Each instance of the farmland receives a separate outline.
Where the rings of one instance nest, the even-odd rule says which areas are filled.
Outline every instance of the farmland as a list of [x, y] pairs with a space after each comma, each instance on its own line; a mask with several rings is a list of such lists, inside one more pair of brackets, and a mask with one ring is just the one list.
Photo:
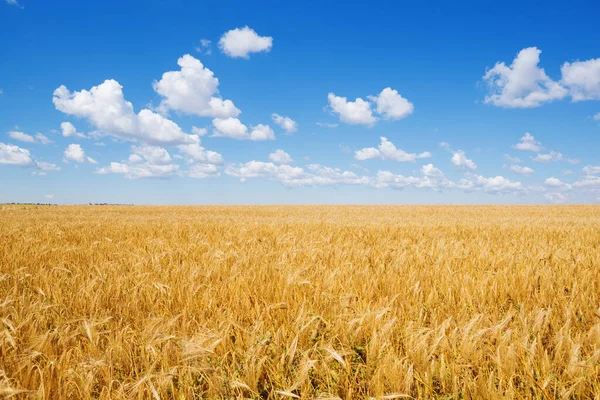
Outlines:
[[34, 206], [0, 205], [0, 395], [22, 398], [137, 398], [424, 398], [600, 398], [600, 206], [251, 206], [219, 207]]

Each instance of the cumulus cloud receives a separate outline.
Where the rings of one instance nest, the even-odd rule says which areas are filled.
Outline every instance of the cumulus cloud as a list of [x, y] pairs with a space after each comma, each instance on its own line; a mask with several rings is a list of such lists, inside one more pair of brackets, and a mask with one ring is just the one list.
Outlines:
[[[16, 0], [5, 0], [5, 1], [7, 4], [16, 6], [22, 9], [25, 8]], [[0, 93], [1, 95], [1, 90]]]
[[177, 174], [180, 167], [172, 162], [170, 155], [166, 149], [156, 146], [132, 146], [132, 152], [127, 161], [121, 162], [111, 162], [109, 166], [100, 168], [95, 171], [98, 174], [118, 174], [122, 175], [127, 179], [154, 178], [167, 178]]
[[527, 131], [524, 136], [520, 138], [518, 143], [514, 146], [515, 149], [527, 151], [538, 152], [542, 149], [541, 143], [535, 139], [536, 138]]
[[477, 169], [476, 164], [472, 160], [467, 158], [463, 150], [459, 150], [455, 152], [454, 151], [451, 159], [451, 163], [459, 170], [463, 171], [467, 170], [472, 171]]
[[190, 166], [186, 174], [192, 178], [200, 179], [219, 176], [220, 174], [216, 165], [214, 164], [195, 164]]
[[441, 170], [433, 166], [433, 164], [426, 164], [421, 169], [422, 176], [412, 176], [396, 175], [389, 171], [385, 171], [379, 170], [370, 184], [377, 188], [387, 188], [402, 189], [408, 187], [413, 187], [419, 189], [426, 189], [436, 191], [440, 191], [443, 189], [448, 189], [453, 188], [457, 185], [447, 179]]
[[563, 156], [561, 153], [553, 151], [549, 151], [551, 152], [543, 154], [542, 153], [535, 155], [537, 156], [531, 159], [536, 162], [545, 163], [553, 161], [559, 161], [563, 160]]
[[205, 128], [199, 128], [195, 126], [193, 126], [192, 129], [192, 133], [197, 136], [200, 137], [205, 136], [208, 132], [209, 131]]
[[288, 133], [292, 133], [297, 131], [298, 126], [297, 122], [286, 116], [286, 117], [281, 116], [273, 112], [272, 117], [273, 121], [282, 128]]
[[568, 198], [565, 194], [557, 192], [553, 192], [551, 193], [545, 193], [544, 196], [547, 200], [553, 203], [557, 204], [561, 204], [566, 202]]
[[294, 162], [294, 161], [288, 153], [283, 150], [279, 149], [274, 152], [270, 154], [269, 155], [269, 159], [274, 162], [278, 164], [290, 164]]
[[260, 124], [253, 127], [249, 133], [247, 128], [238, 118], [229, 118], [223, 119], [217, 118], [212, 120], [215, 129], [212, 136], [219, 137], [227, 137], [240, 140], [252, 140], [256, 141], [269, 140], [274, 140], [275, 136], [274, 131], [267, 125]]
[[541, 50], [535, 47], [530, 47], [520, 51], [509, 67], [503, 62], [499, 62], [484, 75], [483, 79], [488, 85], [490, 92], [484, 99], [485, 103], [507, 108], [526, 108], [537, 107], [547, 102], [558, 100], [571, 96], [573, 102], [600, 99], [600, 58], [585, 61], [565, 62], [561, 67], [561, 81], [555, 81], [548, 77], [543, 69], [538, 66], [540, 59]]
[[534, 171], [532, 168], [518, 165], [512, 165], [508, 168], [512, 171], [518, 174], [525, 175], [529, 175], [534, 173]]
[[414, 105], [405, 98], [404, 98], [395, 90], [387, 87], [377, 96], [369, 96], [369, 99], [375, 103], [377, 113], [383, 116], [384, 119], [392, 119], [396, 120], [404, 118], [413, 113], [414, 109]]
[[431, 158], [431, 153], [427, 152], [423, 152], [419, 154], [413, 153], [408, 153], [401, 149], [396, 148], [394, 144], [384, 137], [380, 137], [381, 142], [378, 148], [364, 148], [355, 152], [355, 159], [360, 161], [377, 158], [382, 158], [380, 159], [402, 162], [413, 162], [417, 159], [426, 158]]
[[218, 165], [223, 163], [223, 159], [222, 155], [216, 152], [208, 150], [201, 146], [200, 138], [196, 138], [196, 142], [190, 144], [177, 146], [178, 150], [183, 154], [187, 156], [192, 162], [197, 162], [207, 164], [213, 164]]
[[509, 154], [504, 154], [504, 158], [508, 161], [514, 163], [519, 163], [523, 161], [517, 157], [510, 156]]
[[243, 58], [248, 59], [251, 53], [268, 52], [271, 50], [273, 43], [273, 37], [260, 36], [252, 29], [247, 26], [244, 27], [231, 30], [223, 34], [219, 41], [219, 47], [223, 53], [230, 57], [237, 58]]
[[207, 39], [200, 39], [199, 44], [199, 45], [195, 47], [196, 52], [202, 53], [206, 55], [210, 55], [212, 52], [212, 41]]
[[345, 97], [336, 96], [333, 92], [328, 94], [328, 98], [329, 106], [332, 112], [339, 115], [340, 121], [348, 124], [373, 126], [379, 119], [373, 115], [374, 112], [380, 115], [385, 119], [389, 119], [396, 120], [404, 118], [409, 115], [414, 111], [414, 105], [402, 96], [395, 90], [389, 87], [382, 90], [380, 94], [376, 96], [367, 96], [368, 101], [358, 97], [354, 101], [350, 101]]
[[597, 121], [600, 120], [600, 112], [596, 114], [592, 117], [592, 119]]
[[61, 126], [62, 135], [65, 137], [74, 137], [85, 138], [87, 137], [83, 134], [77, 131], [75, 127], [72, 123], [68, 122], [62, 122], [60, 126]]
[[564, 98], [568, 95], [568, 90], [548, 77], [543, 68], [538, 67], [541, 51], [534, 46], [520, 51], [509, 67], [503, 62], [499, 62], [484, 75], [483, 79], [488, 85], [490, 92], [484, 99], [484, 103], [507, 108], [527, 108], [538, 107], [544, 103]]
[[97, 161], [90, 157], [86, 156], [84, 151], [79, 144], [69, 144], [64, 152], [64, 161], [73, 161], [77, 163], [83, 163], [87, 162], [88, 163], [97, 164]]
[[28, 143], [35, 143], [48, 144], [52, 141], [44, 135], [40, 133], [38, 133], [34, 136], [18, 131], [10, 131], [8, 133], [9, 137], [15, 140]]
[[333, 93], [329, 93], [328, 96], [329, 105], [334, 113], [339, 115], [341, 122], [352, 124], [373, 125], [378, 119], [372, 115], [371, 103], [360, 98], [356, 98], [354, 102], [348, 101], [346, 97], [337, 96]]
[[466, 191], [481, 190], [487, 193], [494, 194], [519, 193], [524, 191], [525, 189], [521, 182], [512, 181], [502, 176], [490, 177], [486, 177], [474, 174], [470, 174], [465, 178], [461, 179], [457, 185], [457, 187]]
[[586, 100], [600, 100], [600, 58], [583, 61], [577, 61], [572, 63], [566, 62], [561, 67], [562, 78], [561, 82], [569, 88], [569, 92], [574, 102]]
[[544, 185], [547, 187], [560, 190], [569, 190], [571, 189], [571, 185], [563, 182], [559, 179], [558, 178], [550, 177], [551, 178], [547, 178], [544, 182]]
[[28, 166], [33, 165], [33, 161], [30, 154], [29, 150], [21, 148], [15, 145], [6, 144], [0, 142], [0, 164], [3, 165]]
[[287, 187], [310, 186], [318, 186], [344, 184], [349, 184], [353, 185], [362, 184], [367, 184], [371, 181], [366, 177], [361, 177], [352, 172], [330, 167], [322, 166], [318, 164], [312, 164], [308, 166], [308, 171], [301, 167], [293, 167], [289, 165], [282, 164], [278, 165], [271, 162], [251, 161], [244, 164], [235, 165], [231, 165], [226, 168], [225, 173], [231, 176], [238, 178], [243, 182], [250, 178], [260, 178], [277, 181]]
[[128, 141], [141, 141], [149, 144], [166, 145], [184, 144], [193, 142], [191, 135], [185, 134], [176, 123], [148, 109], [144, 109], [135, 115], [132, 103], [125, 100], [122, 90], [122, 86], [115, 80], [106, 80], [102, 84], [92, 87], [89, 91], [85, 90], [71, 92], [63, 85], [56, 89], [53, 94], [53, 103], [58, 110], [66, 114], [88, 119], [90, 123], [105, 134]]
[[587, 175], [595, 175], [600, 174], [600, 166], [597, 166], [587, 165], [581, 170]]
[[178, 58], [179, 71], [168, 71], [163, 74], [161, 80], [153, 83], [154, 90], [164, 98], [157, 108], [164, 112], [170, 110], [201, 116], [222, 118], [237, 117], [240, 113], [231, 100], [224, 100], [218, 96], [219, 81], [210, 69], [206, 68], [199, 60], [188, 54]]
[[61, 169], [60, 167], [55, 164], [47, 162], [38, 161], [37, 163], [36, 161], [36, 165], [41, 171], [45, 172], [54, 171], [60, 171]]
[[[340, 125], [336, 123], [317, 122], [316, 122], [316, 125], [321, 127], [334, 128], [338, 127]], [[600, 113], [599, 114], [600, 116]]]
[[600, 190], [600, 177], [591, 175], [587, 175], [583, 180], [577, 181], [572, 184], [572, 187], [579, 188], [598, 190]]

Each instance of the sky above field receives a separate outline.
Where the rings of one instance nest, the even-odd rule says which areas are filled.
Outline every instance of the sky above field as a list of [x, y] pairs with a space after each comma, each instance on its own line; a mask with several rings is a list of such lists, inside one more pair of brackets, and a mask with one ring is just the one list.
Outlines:
[[274, 1], [260, 2], [165, 0], [126, 1], [0, 0], [0, 202], [181, 204], [364, 203], [599, 203], [600, 199], [600, 2], [595, 1], [551, 2], [449, 2], [445, 1], [345, 2]]

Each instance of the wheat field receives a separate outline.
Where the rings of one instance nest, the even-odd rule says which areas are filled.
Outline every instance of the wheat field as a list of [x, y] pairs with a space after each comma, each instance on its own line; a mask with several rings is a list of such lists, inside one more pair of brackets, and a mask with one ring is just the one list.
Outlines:
[[252, 206], [218, 207], [32, 206], [0, 205], [0, 395], [14, 398], [51, 399], [336, 398], [423, 398], [468, 399], [522, 398], [600, 398], [600, 206]]

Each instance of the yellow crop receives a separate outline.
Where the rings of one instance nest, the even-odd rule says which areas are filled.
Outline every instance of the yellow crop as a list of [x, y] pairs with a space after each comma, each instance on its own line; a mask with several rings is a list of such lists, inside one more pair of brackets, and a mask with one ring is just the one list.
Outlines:
[[600, 206], [337, 206], [171, 207], [64, 206], [48, 207], [0, 206], [0, 396], [23, 398], [181, 399], [202, 398], [436, 398], [453, 399], [536, 398], [600, 398]]

